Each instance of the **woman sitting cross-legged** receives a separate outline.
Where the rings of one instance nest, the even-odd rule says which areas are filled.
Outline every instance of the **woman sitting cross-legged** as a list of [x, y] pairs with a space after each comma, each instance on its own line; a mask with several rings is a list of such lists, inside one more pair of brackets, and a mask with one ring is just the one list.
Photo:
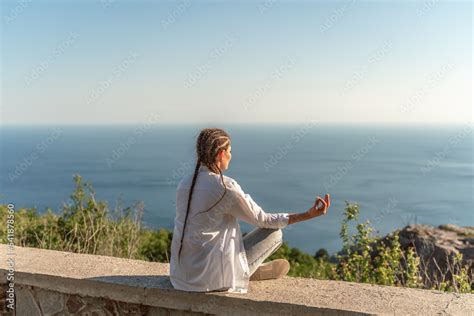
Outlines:
[[[235, 180], [221, 173], [228, 169], [231, 158], [231, 138], [224, 130], [216, 128], [206, 128], [201, 131], [196, 141], [197, 161], [194, 173], [184, 177], [178, 185], [176, 196], [176, 214], [171, 248], [170, 271], [170, 279], [174, 288], [179, 290], [203, 292], [214, 291], [222, 291], [247, 293], [250, 280], [260, 280], [280, 278], [288, 273], [290, 266], [287, 260], [279, 259], [263, 264], [261, 263], [282, 245], [282, 228], [294, 223], [307, 220], [325, 214], [330, 205], [330, 198], [328, 193], [325, 198], [317, 197], [315, 203], [308, 211], [300, 213], [267, 213], [246, 194]], [[238, 220], [242, 220], [257, 227], [242, 238]]]

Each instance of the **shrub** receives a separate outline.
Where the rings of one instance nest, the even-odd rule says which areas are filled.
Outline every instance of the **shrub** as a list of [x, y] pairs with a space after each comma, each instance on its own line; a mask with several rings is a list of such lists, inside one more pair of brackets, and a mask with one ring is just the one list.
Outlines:
[[[389, 238], [386, 243], [372, 236], [373, 229], [370, 225], [370, 220], [364, 223], [360, 223], [358, 218], [359, 214], [359, 208], [357, 204], [352, 204], [346, 201], [346, 206], [340, 233], [343, 243], [343, 248], [341, 253], [336, 255], [338, 262], [337, 271], [340, 279], [347, 281], [369, 283], [375, 284], [417, 287], [420, 286], [419, 267], [419, 259], [415, 257], [413, 250], [410, 250], [406, 255], [401, 249], [398, 234], [394, 234]], [[349, 223], [355, 222], [357, 232], [353, 235], [348, 235]]]

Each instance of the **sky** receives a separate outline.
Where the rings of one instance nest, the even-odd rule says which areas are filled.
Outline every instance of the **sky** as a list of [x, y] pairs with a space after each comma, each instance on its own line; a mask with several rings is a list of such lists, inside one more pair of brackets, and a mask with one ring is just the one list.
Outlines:
[[268, 1], [131, 1], [119, 0], [75, 1], [5, 0], [1, 7], [1, 94], [0, 125], [110, 124], [163, 123], [295, 123], [313, 120], [324, 123], [465, 123], [473, 120], [472, 97], [472, 25], [473, 5], [471, 1]]

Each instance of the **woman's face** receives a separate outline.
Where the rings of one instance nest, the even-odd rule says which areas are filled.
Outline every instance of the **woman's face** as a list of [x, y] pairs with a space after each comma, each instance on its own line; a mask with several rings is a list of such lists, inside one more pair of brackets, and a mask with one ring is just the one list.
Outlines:
[[230, 146], [226, 149], [228, 150], [223, 150], [219, 153], [218, 157], [218, 161], [217, 161], [219, 168], [223, 171], [227, 170], [231, 159], [232, 157], [231, 150], [231, 146], [229, 145]]

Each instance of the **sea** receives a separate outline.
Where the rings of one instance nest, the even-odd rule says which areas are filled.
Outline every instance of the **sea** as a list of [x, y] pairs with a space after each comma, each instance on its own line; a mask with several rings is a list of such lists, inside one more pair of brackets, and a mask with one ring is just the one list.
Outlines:
[[[474, 194], [473, 125], [434, 125], [334, 124], [307, 122], [290, 124], [224, 124], [220, 126], [230, 134], [232, 145], [232, 161], [224, 174], [235, 179], [241, 186], [264, 211], [296, 213], [308, 210], [313, 204], [317, 196], [331, 195], [332, 204], [326, 215], [290, 225], [283, 229], [284, 240], [291, 246], [313, 254], [322, 247], [332, 254], [342, 248], [342, 242], [339, 235], [346, 203], [358, 203], [360, 212], [359, 223], [369, 221], [376, 235], [381, 236], [410, 224], [440, 225], [449, 223], [464, 226], [474, 226]], [[207, 126], [195, 124], [171, 125], [144, 124], [134, 125], [0, 126], [0, 204], [14, 203], [15, 208], [32, 207], [42, 213], [49, 208], [59, 214], [64, 204], [70, 203], [70, 195], [74, 189], [73, 177], [77, 174], [94, 187], [97, 200], [107, 201], [110, 208], [144, 204], [143, 225], [150, 228], [174, 228], [176, 188], [182, 177], [194, 171], [195, 161], [195, 142], [200, 129]], [[254, 227], [242, 221], [240, 225], [243, 233], [249, 231]]]

